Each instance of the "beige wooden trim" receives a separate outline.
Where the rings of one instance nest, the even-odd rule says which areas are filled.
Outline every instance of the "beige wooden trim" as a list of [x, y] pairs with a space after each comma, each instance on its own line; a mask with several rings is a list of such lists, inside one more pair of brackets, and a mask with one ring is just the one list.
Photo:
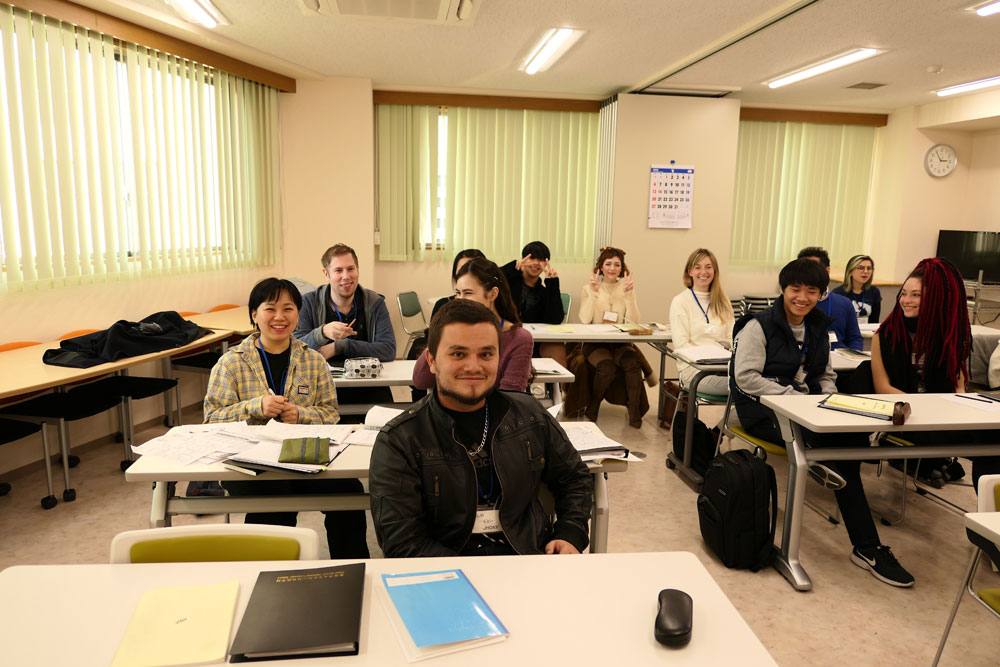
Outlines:
[[137, 44], [197, 62], [274, 88], [282, 92], [295, 93], [296, 80], [176, 38], [65, 0], [4, 0], [7, 4], [84, 28], [101, 32], [120, 40]]
[[422, 105], [529, 110], [550, 111], [599, 112], [600, 101], [546, 98], [440, 93], [427, 93], [400, 91], [384, 91], [374, 90], [373, 95], [373, 104]]
[[880, 114], [833, 112], [770, 108], [740, 107], [740, 120], [767, 121], [800, 122], [827, 124], [857, 125], [881, 127], [887, 125], [888, 114]]

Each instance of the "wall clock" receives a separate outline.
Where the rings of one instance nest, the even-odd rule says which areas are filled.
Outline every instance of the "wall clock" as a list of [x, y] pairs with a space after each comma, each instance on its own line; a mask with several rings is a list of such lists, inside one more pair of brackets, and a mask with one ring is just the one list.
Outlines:
[[952, 146], [945, 144], [936, 144], [929, 149], [926, 154], [924, 160], [924, 167], [928, 175], [937, 178], [945, 177], [954, 171], [958, 164], [958, 158], [956, 150]]

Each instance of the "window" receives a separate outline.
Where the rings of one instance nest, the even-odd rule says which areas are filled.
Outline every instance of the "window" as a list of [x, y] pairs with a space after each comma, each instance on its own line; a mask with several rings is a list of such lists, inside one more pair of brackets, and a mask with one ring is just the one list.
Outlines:
[[276, 118], [277, 94], [273, 89], [182, 59], [10, 7], [0, 10], [0, 214], [0, 292], [269, 264], [275, 260], [278, 214]]
[[795, 257], [804, 246], [825, 247], [836, 264], [864, 250], [865, 227], [877, 132], [876, 127], [786, 122], [740, 121], [730, 260], [734, 265], [756, 267], [780, 267]]
[[379, 259], [403, 261], [422, 258], [433, 251], [448, 257], [465, 248], [477, 247], [493, 258], [515, 258], [526, 242], [543, 239], [559, 261], [592, 261], [596, 201], [598, 113], [564, 112], [379, 104], [376, 111], [377, 210], [380, 238]]

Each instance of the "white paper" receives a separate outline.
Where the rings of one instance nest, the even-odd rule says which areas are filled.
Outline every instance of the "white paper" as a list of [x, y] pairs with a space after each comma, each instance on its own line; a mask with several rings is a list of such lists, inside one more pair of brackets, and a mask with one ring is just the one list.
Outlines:
[[385, 407], [376, 405], [371, 408], [366, 415], [364, 423], [368, 426], [376, 426], [381, 427], [403, 412], [404, 410]]
[[708, 359], [727, 359], [731, 356], [731, 352], [719, 345], [711, 344], [709, 345], [691, 346], [675, 350], [674, 353], [685, 360], [696, 362]]
[[568, 371], [562, 367], [554, 359], [548, 358], [540, 357], [531, 359], [532, 366], [536, 374], [536, 375], [553, 374], [561, 374]]
[[548, 411], [554, 419], [558, 419], [563, 406], [562, 402], [559, 403], [552, 406], [547, 409]]
[[580, 325], [586, 333], [620, 333], [619, 329], [613, 324], [599, 323], [597, 324], [588, 324]]
[[947, 399], [966, 407], [971, 407], [986, 412], [1000, 412], [1000, 403], [986, 398], [976, 398], [976, 393], [970, 394], [948, 394], [944, 395]]
[[338, 444], [343, 443], [356, 426], [348, 424], [290, 424], [271, 420], [262, 427], [249, 427], [255, 429], [261, 429], [257, 435], [261, 439], [280, 442], [284, 439], [310, 437], [327, 437], [333, 442]]
[[229, 456], [253, 444], [253, 440], [236, 424], [208, 424], [175, 427], [162, 436], [153, 439], [141, 445], [132, 447], [133, 452], [140, 455], [157, 457], [186, 465], [206, 457], [216, 461]]
[[[278, 459], [282, 446], [281, 442], [264, 441], [243, 450], [235, 458], [239, 461], [250, 463], [258, 463], [273, 466], [278, 466], [292, 470], [307, 472], [324, 470], [327, 466], [323, 465], [299, 464], [295, 463], [279, 463]], [[347, 445], [331, 445], [329, 450], [332, 461]]]
[[373, 428], [363, 427], [355, 430], [344, 440], [344, 444], [348, 445], [369, 446], [374, 445], [379, 432], [379, 428]]
[[571, 443], [578, 452], [585, 452], [590, 450], [618, 448], [625, 450], [623, 445], [605, 436], [595, 423], [587, 421], [579, 422], [561, 422], [560, 425], [566, 433]]

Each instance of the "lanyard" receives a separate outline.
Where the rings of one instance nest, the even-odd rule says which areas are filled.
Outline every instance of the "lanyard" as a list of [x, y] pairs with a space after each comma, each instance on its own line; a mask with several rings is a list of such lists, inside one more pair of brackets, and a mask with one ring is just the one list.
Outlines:
[[502, 316], [500, 319], [500, 328], [501, 334], [502, 336], [503, 329], [505, 322], [505, 320]]
[[269, 364], [267, 354], [258, 337], [258, 343], [261, 351], [269, 386], [274, 390], [276, 395], [284, 396], [284, 389], [287, 377], [288, 368], [286, 367], [281, 378], [280, 385], [275, 385]]
[[696, 303], [703, 314], [704, 318], [705, 318], [706, 324], [709, 324], [709, 317], [706, 311], [702, 306], [696, 294], [694, 293], [693, 288], [689, 288], [689, 292], [690, 291]]
[[[346, 320], [345, 316], [341, 314], [337, 306], [332, 298], [332, 292], [329, 297], [330, 303], [336, 314], [339, 322], [345, 322]], [[352, 299], [352, 308], [356, 307]]]
[[805, 328], [802, 346], [801, 351], [802, 356], [805, 357], [807, 353], [808, 349], [809, 336], [810, 334], [809, 330], [809, 326], [807, 322], [804, 323]]

